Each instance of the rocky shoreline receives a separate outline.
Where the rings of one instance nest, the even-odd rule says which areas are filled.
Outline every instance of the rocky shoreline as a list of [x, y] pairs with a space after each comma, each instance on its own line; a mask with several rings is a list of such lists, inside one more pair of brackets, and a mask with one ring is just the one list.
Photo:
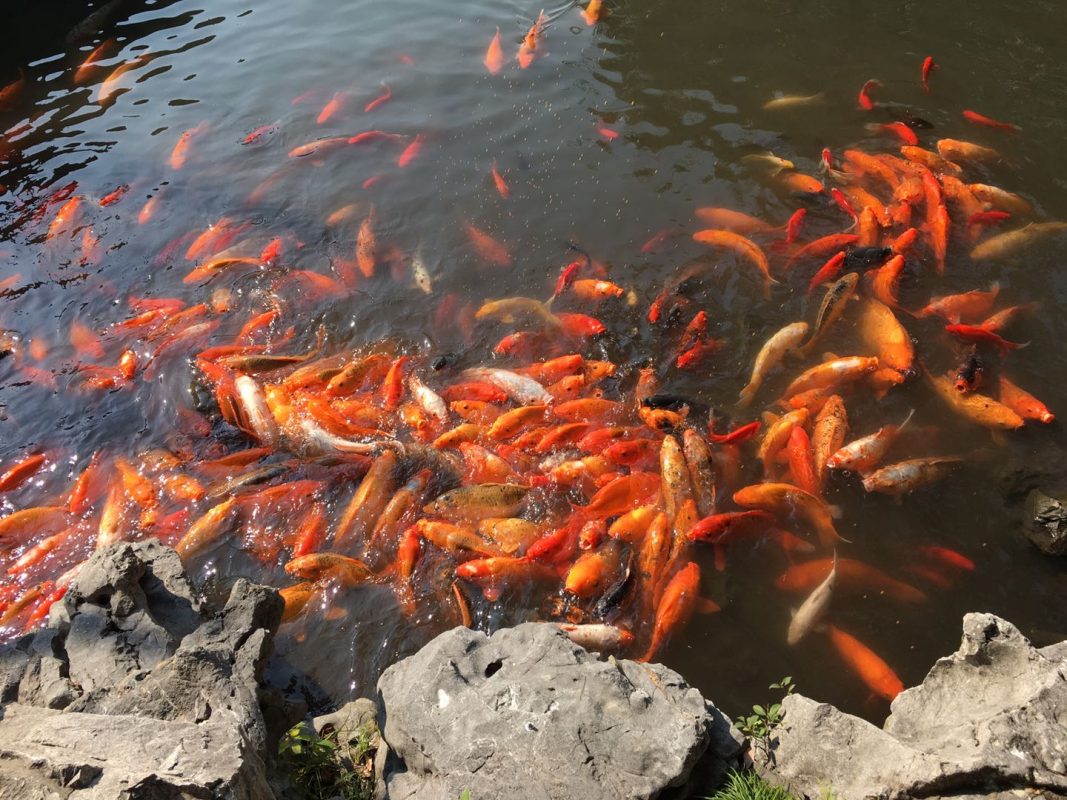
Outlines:
[[[683, 798], [710, 795], [730, 770], [752, 765], [768, 781], [804, 797], [880, 798], [994, 796], [1067, 796], [1067, 642], [1037, 650], [1009, 623], [990, 614], [968, 614], [959, 651], [937, 662], [921, 685], [901, 693], [882, 729], [798, 694], [786, 697], [784, 721], [767, 742], [750, 750], [722, 713], [668, 667], [594, 655], [566, 639], [552, 624], [531, 623], [487, 635], [461, 627], [448, 631], [382, 675], [375, 700], [361, 700], [314, 721], [318, 727], [376, 718], [383, 740], [375, 763], [376, 791], [383, 798], [497, 798]], [[154, 542], [114, 544], [90, 558], [43, 630], [0, 649], [0, 799], [281, 798], [295, 796], [276, 767], [277, 743], [283, 732], [329, 702], [316, 688], [273, 656], [272, 640], [281, 620], [282, 604], [275, 590], [238, 580], [222, 609], [200, 603], [174, 552]]]

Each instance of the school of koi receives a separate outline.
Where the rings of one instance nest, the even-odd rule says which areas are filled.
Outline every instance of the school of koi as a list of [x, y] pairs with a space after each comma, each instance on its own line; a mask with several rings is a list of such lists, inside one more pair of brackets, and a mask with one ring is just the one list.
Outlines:
[[[768, 337], [729, 417], [740, 423], [725, 431], [683, 397], [660, 391], [660, 377], [672, 370], [709, 371], [724, 343], [713, 338], [713, 319], [691, 298], [705, 268], [680, 271], [647, 309], [597, 261], [584, 254], [564, 267], [546, 301], [523, 297], [486, 300], [478, 309], [442, 306], [468, 334], [481, 323], [514, 326], [482, 363], [470, 353], [402, 352], [392, 340], [334, 352], [324, 329], [301, 352], [289, 353], [300, 323], [298, 298], [340, 296], [387, 272], [431, 294], [433, 279], [419, 255], [379, 243], [373, 206], [360, 224], [351, 258], [334, 259], [325, 272], [286, 268], [286, 252], [300, 243], [285, 232], [267, 241], [235, 212], [198, 234], [181, 233], [159, 256], [159, 263], [190, 262], [186, 298], [128, 298], [129, 315], [100, 331], [77, 322], [69, 331], [84, 392], [121, 391], [153, 377], [162, 361], [188, 359], [203, 392], [171, 447], [130, 455], [104, 450], [82, 455], [63, 490], [31, 480], [58, 457], [46, 450], [28, 453], [2, 469], [0, 491], [27, 501], [0, 521], [0, 631], [8, 637], [41, 624], [91, 550], [119, 541], [157, 537], [194, 564], [225, 543], [293, 576], [282, 590], [286, 623], [326, 609], [332, 592], [389, 583], [404, 614], [429, 601], [445, 605], [458, 623], [472, 625], [472, 607], [521, 591], [532, 614], [555, 621], [579, 644], [654, 659], [695, 613], [720, 610], [701, 594], [702, 548], [711, 548], [713, 569], [726, 569], [729, 549], [755, 539], [773, 543], [797, 561], [777, 578], [778, 589], [806, 596], [785, 633], [790, 644], [820, 633], [873, 693], [890, 700], [903, 688], [893, 669], [865, 644], [827, 621], [835, 591], [874, 589], [904, 604], [924, 601], [924, 590], [845, 555], [852, 545], [838, 535], [824, 492], [833, 470], [859, 473], [863, 490], [900, 496], [949, 476], [964, 460], [960, 454], [901, 458], [921, 445], [908, 439], [909, 418], [850, 440], [847, 403], [860, 394], [931, 390], [962, 418], [1000, 433], [1054, 418], [1042, 402], [1006, 378], [1002, 369], [1023, 345], [1001, 335], [1034, 304], [997, 308], [998, 286], [936, 298], [911, 311], [897, 297], [903, 276], [934, 288], [939, 276], [977, 261], [1008, 258], [1067, 228], [1067, 223], [1038, 221], [1028, 200], [992, 185], [967, 181], [970, 169], [1001, 158], [989, 147], [942, 137], [929, 149], [924, 121], [907, 116], [868, 128], [899, 141], [897, 152], [823, 151], [819, 179], [770, 153], [745, 160], [803, 203], [785, 224], [776, 224], [725, 208], [697, 208], [694, 240], [755, 277], [765, 294], [825, 291], [811, 321], [795, 321]], [[23, 207], [18, 227], [40, 227], [42, 247], [67, 242], [87, 264], [104, 259], [89, 223], [92, 208], [132, 202], [124, 185], [96, 198], [73, 182]], [[619, 364], [591, 355], [607, 328], [595, 314], [607, 302], [642, 314], [676, 345], [670, 364]], [[288, 152], [290, 160], [339, 158], [348, 148], [376, 142], [397, 144], [400, 171], [420, 155], [425, 139], [371, 130], [352, 135], [315, 139]], [[963, 342], [959, 369], [946, 375], [927, 372], [916, 358], [912, 326], [941, 317], [943, 346]], [[78, 85], [99, 80], [97, 102], [112, 99], [123, 76], [152, 59], [141, 54], [102, 76], [97, 64], [115, 47], [111, 39], [97, 47], [74, 76]], [[975, 564], [953, 549], [930, 546], [918, 575], [941, 587]], [[273, 300], [267, 308], [240, 307], [244, 295], [211, 286], [221, 275], [266, 275]], [[8, 341], [4, 349], [29, 379], [47, 382], [46, 352], [32, 342]], [[511, 267], [509, 249], [472, 223], [465, 223], [473, 255], [489, 266]], [[551, 20], [542, 13], [520, 44], [515, 62], [529, 69]], [[207, 123], [183, 132], [168, 158], [172, 170], [183, 169]], [[840, 215], [840, 231], [804, 240], [808, 210]], [[830, 333], [846, 327], [858, 334], [855, 355], [822, 354]], [[498, 29], [483, 60], [492, 75], [508, 66]], [[326, 122], [353, 99], [339, 92], [319, 112], [316, 123]], [[967, 110], [965, 120], [1012, 134], [1013, 126]], [[879, 82], [868, 81], [859, 93], [859, 107], [874, 111]], [[137, 224], [151, 223], [161, 198], [157, 192], [138, 210]], [[773, 98], [770, 110], [822, 101], [817, 96]], [[269, 140], [275, 124], [250, 131], [243, 146]], [[781, 373], [791, 377], [776, 400], [763, 389]], [[494, 162], [490, 177], [503, 201], [510, 188]], [[582, 13], [591, 26], [607, 12], [593, 0]], [[329, 226], [358, 213], [354, 205], [330, 215]], [[4, 106], [18, 101], [18, 85], [0, 91]], [[650, 250], [679, 233], [665, 230], [646, 244]], [[928, 57], [920, 72], [926, 88], [936, 65]], [[391, 100], [387, 86], [363, 113]], [[998, 234], [992, 229], [1018, 220], [1029, 223]]]

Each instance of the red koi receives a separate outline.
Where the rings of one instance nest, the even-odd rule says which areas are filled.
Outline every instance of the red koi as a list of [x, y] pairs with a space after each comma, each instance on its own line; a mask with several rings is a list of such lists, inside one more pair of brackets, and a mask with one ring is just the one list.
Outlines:
[[786, 235], [785, 244], [793, 244], [796, 240], [802, 227], [807, 214], [807, 209], [801, 207], [793, 213], [786, 224]]
[[929, 92], [929, 77], [934, 70], [940, 68], [932, 56], [928, 56], [922, 61], [921, 72], [921, 81], [923, 88], [926, 92]]
[[873, 132], [884, 132], [892, 134], [902, 141], [905, 145], [918, 146], [919, 142], [918, 138], [912, 129], [902, 121], [882, 124], [876, 123], [872, 123], [867, 126], [867, 129]]
[[814, 289], [836, 278], [841, 271], [846, 257], [846, 251], [839, 251], [826, 262], [812, 278], [809, 284], [807, 292], [809, 296], [813, 293]]
[[970, 342], [992, 344], [1003, 353], [1026, 347], [1029, 343], [1019, 343], [1006, 340], [988, 328], [983, 325], [951, 324], [945, 327], [945, 331], [964, 341]]
[[722, 445], [736, 445], [749, 441], [754, 438], [761, 428], [761, 422], [757, 420], [739, 427], [725, 434], [716, 434], [711, 424], [709, 424], [708, 439], [714, 443]]
[[389, 86], [385, 84], [382, 84], [384, 91], [381, 95], [368, 103], [364, 108], [364, 112], [368, 113], [382, 105], [390, 100], [393, 95]]
[[980, 225], [989, 226], [998, 224], [1011, 218], [1011, 214], [1007, 212], [1003, 211], [990, 210], [990, 211], [975, 212], [967, 221], [967, 226]]
[[997, 129], [1011, 131], [1020, 131], [1019, 126], [1009, 123], [996, 120], [969, 109], [962, 112], [963, 117], [973, 123]]
[[102, 207], [106, 207], [116, 203], [128, 192], [129, 187], [126, 183], [118, 187], [100, 199], [99, 204]]
[[973, 571], [975, 568], [975, 562], [957, 551], [947, 548], [939, 546], [921, 546], [917, 549], [925, 555], [946, 565], [954, 568], [966, 571]]
[[870, 95], [871, 91], [875, 89], [882, 88], [882, 83], [874, 78], [865, 82], [860, 91], [858, 97], [858, 101], [861, 108], [869, 111], [874, 109], [875, 104]]
[[276, 132], [277, 128], [277, 123], [272, 123], [259, 126], [247, 134], [241, 141], [241, 145], [248, 145], [256, 142], [263, 138]]
[[421, 152], [423, 144], [423, 138], [420, 133], [414, 139], [404, 150], [398, 158], [396, 163], [399, 168], [404, 168], [411, 164], [414, 159], [418, 157]]
[[343, 92], [336, 92], [333, 96], [324, 106], [321, 110], [316, 119], [316, 123], [320, 125], [325, 124], [341, 110], [345, 102], [347, 95]]
[[510, 194], [510, 190], [505, 180], [498, 170], [495, 159], [492, 164], [491, 173], [496, 190], [502, 199], [508, 199]]

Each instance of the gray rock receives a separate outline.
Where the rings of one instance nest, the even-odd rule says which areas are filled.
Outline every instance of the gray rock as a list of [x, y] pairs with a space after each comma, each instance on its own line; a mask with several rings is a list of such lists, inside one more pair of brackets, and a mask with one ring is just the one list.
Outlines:
[[315, 717], [312, 724], [317, 733], [321, 735], [328, 729], [353, 734], [371, 722], [375, 722], [378, 714], [377, 704], [372, 700], [365, 698], [359, 698], [343, 705], [340, 709], [333, 712]]
[[[188, 797], [271, 798], [264, 760], [276, 737], [267, 729], [262, 706], [266, 695], [260, 686], [284, 605], [275, 590], [237, 580], [222, 611], [200, 607], [175, 552], [154, 541], [117, 544], [95, 553], [81, 568], [62, 602], [52, 607], [47, 628], [0, 651], [0, 698], [19, 702], [0, 708], [0, 796], [30, 796], [154, 798]], [[292, 724], [285, 711], [307, 706], [297, 703], [275, 709], [273, 723]], [[285, 694], [278, 688], [268, 695], [276, 700]]]
[[130, 715], [116, 716], [66, 712], [13, 704], [4, 707], [0, 727], [0, 798], [67, 797], [78, 800], [189, 798], [226, 798], [256, 800], [273, 796], [263, 777], [262, 766], [243, 734], [236, 718], [218, 718], [207, 724], [166, 722]]
[[1067, 662], [1060, 647], [1036, 650], [1013, 625], [991, 614], [969, 614], [964, 618], [962, 643], [956, 653], [938, 661], [921, 684], [902, 693], [892, 703], [890, 716], [882, 729], [829, 706], [795, 694], [783, 702], [784, 718], [768, 752], [754, 751], [757, 769], [769, 780], [807, 797], [819, 797], [829, 786], [841, 800], [856, 798], [907, 798], [1023, 791], [1067, 794]]
[[1059, 499], [1048, 495], [1035, 488], [1027, 497], [1026, 508], [1026, 522], [1023, 532], [1032, 543], [1045, 553], [1051, 555], [1067, 555], [1067, 506]]
[[496, 632], [492, 636], [460, 627], [440, 635], [414, 655], [387, 669], [377, 684], [382, 711], [379, 721], [389, 757], [380, 759], [379, 783], [393, 800], [457, 797], [466, 788], [479, 800], [500, 798], [533, 800], [619, 798], [657, 798], [686, 785], [695, 766], [713, 742], [714, 756], [735, 764], [741, 743], [730, 735], [729, 723], [676, 673], [662, 666], [608, 658], [605, 662], [571, 642], [553, 625], [529, 623]]

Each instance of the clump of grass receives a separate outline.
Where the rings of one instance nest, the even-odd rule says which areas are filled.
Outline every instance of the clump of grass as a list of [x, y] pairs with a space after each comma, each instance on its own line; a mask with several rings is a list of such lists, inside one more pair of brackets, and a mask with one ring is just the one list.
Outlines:
[[734, 771], [728, 774], [726, 785], [706, 800], [798, 800], [795, 796], [786, 790], [769, 784], [752, 771]]
[[380, 739], [376, 724], [372, 721], [363, 725], [350, 736], [348, 731], [330, 729], [320, 736], [308, 722], [300, 722], [285, 733], [279, 742], [278, 753], [287, 768], [291, 783], [309, 800], [326, 800], [339, 797], [345, 800], [370, 800], [374, 792], [373, 761]]

